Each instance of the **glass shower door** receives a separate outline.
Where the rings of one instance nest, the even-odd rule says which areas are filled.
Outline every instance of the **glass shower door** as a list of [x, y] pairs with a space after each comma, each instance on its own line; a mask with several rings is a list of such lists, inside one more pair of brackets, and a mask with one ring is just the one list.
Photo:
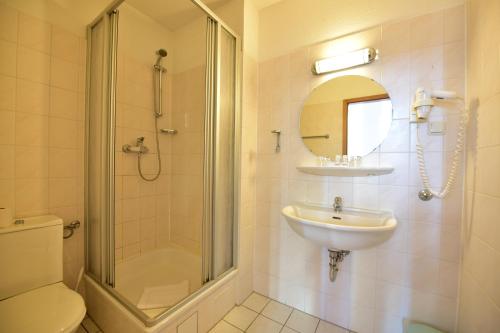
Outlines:
[[[100, 214], [101, 210], [101, 193], [99, 185], [101, 182], [101, 154], [97, 148], [87, 152], [86, 165], [87, 193], [93, 193], [94, 195], [87, 195], [86, 198], [87, 207], [86, 212], [87, 220], [86, 227], [88, 230], [86, 241], [87, 241], [87, 251], [86, 256], [88, 272], [100, 278], [101, 272], [101, 231], [102, 223]], [[89, 62], [91, 62], [91, 69], [87, 99], [87, 104], [89, 104], [89, 111], [86, 116], [88, 122], [86, 138], [87, 142], [87, 146], [100, 147], [103, 143], [103, 138], [101, 134], [102, 124], [101, 113], [102, 115], [102, 76], [99, 74], [103, 72], [102, 54], [104, 46], [104, 25], [103, 20], [99, 20], [91, 29], [91, 40], [92, 46], [89, 51]]]
[[86, 270], [92, 277], [101, 283], [113, 285], [114, 263], [114, 253], [113, 249], [114, 239], [114, 211], [113, 207], [114, 199], [113, 183], [114, 185], [114, 164], [113, 144], [114, 132], [114, 112], [115, 92], [114, 87], [116, 54], [113, 50], [116, 43], [116, 30], [117, 16], [114, 10], [95, 20], [88, 28], [87, 67], [86, 121], [85, 148], [85, 210], [86, 244], [85, 248]]
[[213, 263], [213, 277], [219, 276], [233, 266], [233, 248], [235, 211], [234, 200], [235, 189], [234, 185], [235, 167], [234, 163], [235, 147], [235, 124], [236, 86], [235, 82], [236, 72], [236, 38], [220, 26], [219, 35], [220, 40], [219, 51], [219, 101], [219, 108], [215, 115], [215, 152], [214, 175], [214, 209], [213, 232], [213, 253], [211, 254]]
[[[154, 317], [175, 305], [202, 287], [202, 260], [203, 190], [205, 97], [206, 49], [206, 14], [194, 5], [187, 2], [196, 15], [172, 21], [163, 19], [142, 1], [128, 0], [119, 5], [118, 44], [116, 130], [117, 134], [115, 151], [117, 163], [115, 191], [116, 195], [115, 244], [116, 257], [115, 270], [115, 290], [122, 296], [149, 317]], [[171, 10], [167, 1], [165, 9]]]
[[237, 172], [235, 161], [237, 150], [237, 38], [197, 1], [179, 0], [155, 3], [139, 0], [125, 0], [104, 14], [89, 27], [88, 39], [90, 46], [87, 116], [86, 175], [86, 230], [87, 272], [109, 292], [145, 323], [151, 325], [205, 286], [234, 267], [234, 254], [236, 210], [235, 200]]

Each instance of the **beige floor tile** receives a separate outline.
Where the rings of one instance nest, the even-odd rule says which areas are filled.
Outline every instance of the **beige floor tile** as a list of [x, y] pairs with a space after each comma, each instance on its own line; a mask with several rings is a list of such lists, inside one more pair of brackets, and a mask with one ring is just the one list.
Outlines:
[[224, 320], [242, 330], [246, 330], [254, 320], [257, 316], [259, 314], [245, 307], [241, 306], [237, 306], [232, 309], [224, 318]]
[[252, 310], [260, 313], [264, 308], [269, 301], [269, 298], [266, 297], [256, 293], [252, 293], [243, 303], [243, 305]]
[[251, 325], [246, 332], [251, 333], [278, 333], [282, 330], [281, 329], [283, 326], [274, 321], [267, 318], [261, 315], [260, 314], [257, 318]]
[[298, 332], [288, 327], [284, 326], [280, 332], [281, 333], [298, 333]]
[[317, 328], [316, 333], [348, 333], [349, 331], [343, 328], [329, 323], [322, 320], [321, 319]]
[[216, 325], [216, 326], [209, 331], [209, 333], [241, 333], [244, 332], [226, 322], [222, 320]]
[[286, 323], [286, 326], [295, 330], [301, 333], [314, 333], [318, 324], [319, 319], [303, 312], [294, 309], [290, 317]]
[[293, 308], [275, 301], [271, 300], [266, 306], [262, 312], [263, 315], [269, 318], [282, 324], [286, 324], [285, 323], [289, 317], [293, 309]]

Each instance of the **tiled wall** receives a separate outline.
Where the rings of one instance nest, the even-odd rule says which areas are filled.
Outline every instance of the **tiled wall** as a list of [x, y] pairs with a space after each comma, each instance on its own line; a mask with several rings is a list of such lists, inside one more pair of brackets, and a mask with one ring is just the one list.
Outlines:
[[174, 43], [174, 56], [173, 71], [171, 71], [172, 93], [171, 128], [177, 130], [177, 134], [170, 137], [171, 143], [172, 160], [171, 164], [172, 172], [170, 188], [171, 188], [170, 211], [170, 243], [174, 246], [179, 246], [188, 251], [197, 255], [201, 255], [201, 245], [203, 213], [203, 197], [204, 139], [205, 109], [206, 99], [205, 78], [206, 68], [204, 55], [206, 51], [205, 35], [206, 27], [205, 17], [200, 15], [184, 25], [172, 30]]
[[[117, 167], [116, 190], [117, 197], [116, 208], [116, 256], [118, 260], [130, 258], [157, 248], [172, 246], [178, 246], [192, 253], [200, 254], [201, 244], [203, 193], [203, 142], [205, 102], [205, 66], [198, 62], [197, 54], [203, 54], [205, 45], [197, 40], [200, 36], [204, 37], [205, 21], [199, 19], [173, 30], [169, 30], [143, 15], [138, 15], [135, 9], [123, 3], [121, 9], [118, 51], [117, 131], [116, 150]], [[162, 167], [160, 178], [151, 182], [145, 181], [139, 177], [136, 154], [122, 153], [122, 144], [135, 145], [137, 137], [145, 137], [144, 143], [150, 151], [142, 157], [142, 169], [147, 178], [151, 178], [156, 174], [158, 166], [155, 139], [154, 116], [154, 79], [152, 66], [156, 60], [156, 50], [164, 47], [169, 55], [161, 61], [166, 70], [163, 76], [163, 116], [158, 119], [158, 129], [176, 129], [176, 135], [159, 133]], [[151, 52], [134, 50], [134, 46], [146, 33], [149, 37], [148, 46]], [[175, 61], [177, 53], [183, 55], [182, 67]], [[134, 26], [140, 26], [143, 30], [132, 33]], [[190, 38], [196, 40], [189, 43]]]
[[[411, 318], [427, 322], [447, 331], [453, 331], [455, 326], [459, 272], [459, 227], [461, 212], [461, 185], [457, 185], [447, 199], [421, 202], [416, 195], [422, 187], [417, 171], [415, 148], [415, 124], [409, 124], [409, 108], [412, 94], [418, 86], [457, 90], [462, 97], [464, 92], [464, 8], [460, 6], [397, 22], [392, 22], [321, 44], [303, 47], [291, 53], [259, 64], [258, 146], [257, 163], [257, 212], [255, 238], [254, 286], [255, 290], [317, 316], [359, 332], [402, 332], [402, 318]], [[396, 170], [387, 176], [363, 178], [345, 178], [313, 176], [297, 172], [296, 165], [315, 162], [315, 158], [306, 148], [299, 137], [299, 118], [302, 106], [312, 89], [329, 79], [344, 74], [357, 74], [371, 77], [386, 87], [394, 106], [393, 124], [387, 138], [376, 151], [363, 159], [366, 164], [391, 164]], [[376, 248], [351, 253], [344, 262], [336, 282], [330, 283], [328, 275], [328, 252], [298, 236], [280, 215], [281, 208], [295, 201], [331, 204], [335, 196], [342, 196], [347, 206], [392, 210], [399, 221], [397, 231], [389, 241]], [[454, 144], [458, 110], [442, 104], [433, 110], [433, 117], [447, 119], [446, 135], [424, 139], [431, 181], [436, 187], [445, 178], [450, 152]], [[329, 75], [313, 76], [310, 71], [313, 61], [337, 52], [342, 53], [346, 47], [357, 49], [369, 46], [379, 48], [380, 59], [370, 65]], [[276, 138], [270, 132], [276, 128], [282, 131], [282, 150], [278, 155], [274, 151]]]
[[467, 61], [468, 77], [467, 89], [471, 105], [471, 122], [469, 127], [466, 204], [468, 209], [463, 231], [463, 259], [460, 295], [460, 302], [458, 332], [498, 332], [500, 325], [500, 243], [500, 173], [500, 114], [499, 110], [500, 100], [500, 55], [500, 36], [496, 33], [500, 28], [500, 1], [478, 1], [468, 1], [468, 57]]
[[[138, 137], [145, 137], [144, 144], [149, 150], [148, 154], [143, 155], [141, 162], [141, 168], [145, 177], [152, 178], [156, 175], [158, 168], [155, 137], [154, 110], [153, 106], [154, 96], [154, 86], [152, 66], [155, 60], [154, 49], [151, 53], [151, 61], [147, 63], [128, 57], [126, 51], [119, 48], [118, 52], [116, 129], [117, 133], [116, 142], [116, 163], [115, 194], [116, 198], [115, 217], [115, 255], [118, 261], [139, 255], [159, 247], [168, 245], [169, 235], [170, 211], [171, 138], [160, 134], [159, 138], [160, 144], [162, 168], [160, 176], [156, 181], [148, 182], [139, 177], [137, 155], [122, 152], [122, 145], [127, 144], [135, 145]], [[163, 77], [163, 110], [164, 116], [158, 119], [158, 128], [168, 128], [172, 120], [171, 114], [171, 78], [166, 73]]]
[[173, 95], [172, 127], [179, 132], [171, 138], [172, 146], [171, 221], [171, 232], [170, 239], [172, 243], [179, 245], [193, 253], [201, 254], [201, 242], [203, 203], [203, 174], [205, 94], [205, 66], [202, 65], [174, 74], [172, 79], [173, 85], [172, 89]]
[[83, 160], [85, 65], [85, 40], [58, 27], [0, 4], [0, 201], [0, 205], [13, 208], [17, 217], [45, 214], [55, 214], [63, 218], [65, 223], [78, 219], [82, 222], [82, 226], [72, 238], [64, 241], [64, 281], [70, 286], [74, 285], [78, 272], [83, 263]]
[[244, 30], [243, 34], [242, 79], [241, 95], [242, 99], [241, 108], [241, 150], [240, 161], [241, 165], [239, 203], [238, 250], [238, 273], [236, 301], [241, 304], [253, 290], [253, 277], [254, 243], [256, 215], [256, 169], [257, 147], [257, 121], [258, 99], [258, 63], [255, 57], [257, 53], [258, 23], [258, 13], [253, 3], [245, 0], [243, 10]]
[[258, 84], [257, 79], [258, 69], [258, 65], [255, 59], [248, 54], [244, 54], [243, 59], [242, 119], [241, 136], [241, 155], [240, 160], [241, 164], [239, 212], [238, 263], [239, 276], [238, 295], [238, 300], [243, 301], [253, 289], [253, 256], [256, 214], [256, 174], [257, 122]]

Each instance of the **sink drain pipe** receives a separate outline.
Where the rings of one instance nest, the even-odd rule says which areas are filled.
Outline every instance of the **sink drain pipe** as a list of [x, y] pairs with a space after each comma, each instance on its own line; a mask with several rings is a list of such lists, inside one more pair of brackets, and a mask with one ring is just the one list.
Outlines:
[[343, 260], [350, 252], [351, 251], [339, 250], [334, 250], [328, 249], [329, 253], [329, 265], [330, 269], [329, 274], [330, 281], [333, 282], [336, 280], [337, 274], [340, 268], [340, 264]]

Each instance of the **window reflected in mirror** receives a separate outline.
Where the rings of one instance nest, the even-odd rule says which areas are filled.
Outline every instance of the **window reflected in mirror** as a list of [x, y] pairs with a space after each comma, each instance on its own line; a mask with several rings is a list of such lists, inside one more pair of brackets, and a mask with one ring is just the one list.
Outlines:
[[310, 151], [319, 156], [323, 156], [334, 159], [336, 155], [365, 156], [378, 147], [386, 137], [392, 123], [392, 104], [389, 96], [383, 86], [366, 76], [340, 76], [322, 84], [312, 91], [303, 108], [300, 120], [300, 133], [303, 141]]
[[351, 156], [365, 156], [375, 149], [374, 145], [383, 141], [389, 131], [392, 118], [392, 104], [387, 94], [369, 96], [344, 100], [344, 110], [343, 119], [345, 123], [343, 129], [345, 132], [343, 139], [343, 154]]

